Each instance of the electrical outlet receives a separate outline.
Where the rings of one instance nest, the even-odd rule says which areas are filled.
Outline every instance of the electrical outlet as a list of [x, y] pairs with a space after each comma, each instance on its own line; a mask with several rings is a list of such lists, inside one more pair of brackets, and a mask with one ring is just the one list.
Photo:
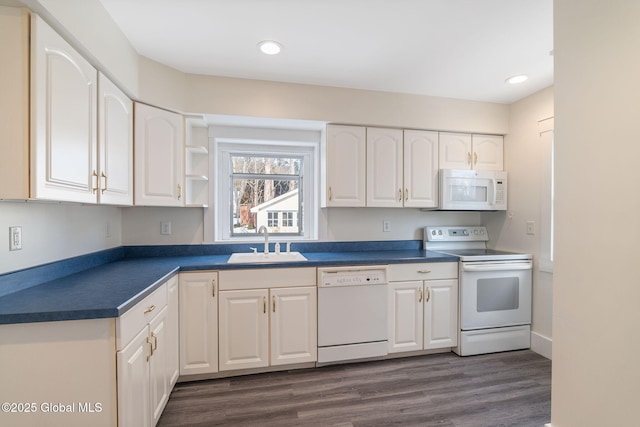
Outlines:
[[111, 229], [110, 222], [106, 222], [105, 225], [105, 237], [109, 238], [110, 236], [111, 238]]
[[165, 221], [161, 222], [161, 230], [160, 234], [163, 235], [171, 235], [171, 222], [169, 221]]
[[22, 226], [13, 226], [9, 227], [9, 231], [10, 239], [9, 247], [10, 251], [22, 250]]
[[390, 222], [389, 220], [383, 220], [383, 232], [389, 232], [391, 231], [391, 227]]
[[528, 221], [526, 222], [527, 230], [527, 234], [530, 235], [535, 235], [535, 222], [533, 221]]

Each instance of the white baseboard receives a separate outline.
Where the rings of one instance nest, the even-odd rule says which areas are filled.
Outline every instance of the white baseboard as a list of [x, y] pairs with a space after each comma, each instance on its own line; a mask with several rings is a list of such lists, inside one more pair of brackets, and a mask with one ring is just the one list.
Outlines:
[[542, 335], [535, 332], [531, 332], [531, 350], [551, 360], [552, 358], [552, 339]]
[[552, 424], [550, 423], [548, 423], [543, 426], [545, 427], [552, 427]]

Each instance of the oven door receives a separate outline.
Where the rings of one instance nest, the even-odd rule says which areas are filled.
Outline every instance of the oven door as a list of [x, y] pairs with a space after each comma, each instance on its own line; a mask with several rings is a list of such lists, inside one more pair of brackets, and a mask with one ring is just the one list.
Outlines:
[[460, 317], [462, 330], [468, 330], [530, 324], [531, 320], [532, 267], [532, 261], [488, 261], [484, 262], [460, 262]]

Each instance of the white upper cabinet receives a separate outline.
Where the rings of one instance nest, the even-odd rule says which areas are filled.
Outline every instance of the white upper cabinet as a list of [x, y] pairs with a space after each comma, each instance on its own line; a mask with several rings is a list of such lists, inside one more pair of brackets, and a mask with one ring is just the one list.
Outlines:
[[100, 72], [98, 82], [98, 128], [99, 168], [97, 172], [99, 182], [98, 201], [103, 204], [124, 205], [133, 205], [133, 105], [131, 100]]
[[478, 135], [474, 134], [472, 137], [472, 144], [474, 152], [474, 164], [473, 169], [480, 170], [493, 170], [502, 171], [504, 168], [503, 160], [504, 144], [503, 136], [499, 135]]
[[328, 125], [326, 132], [325, 173], [325, 193], [323, 199], [323, 206], [330, 207], [364, 207], [366, 200], [365, 188], [366, 176], [366, 128], [355, 126]]
[[438, 153], [439, 147], [438, 131], [404, 130], [404, 207], [433, 208], [438, 207]]
[[367, 128], [366, 133], [366, 152], [367, 162], [366, 166], [367, 172], [366, 188], [367, 195], [366, 206], [373, 207], [402, 207], [404, 198], [403, 183], [403, 131], [399, 129]]
[[182, 115], [143, 104], [135, 103], [134, 145], [135, 159], [135, 205], [152, 206], [184, 206], [183, 171], [183, 157], [184, 149], [183, 120]]
[[31, 114], [32, 120], [31, 139], [31, 196], [35, 198], [90, 203], [96, 203], [97, 181], [97, 71], [77, 52], [38, 16], [34, 14], [32, 18], [32, 43]]
[[438, 132], [428, 131], [371, 128], [367, 128], [367, 206], [376, 207], [401, 207], [434, 208], [438, 206]]
[[503, 137], [499, 135], [475, 135], [460, 133], [448, 133], [440, 132], [439, 155], [439, 165], [440, 169], [463, 169], [486, 170], [503, 170]]
[[26, 196], [37, 199], [120, 205], [131, 205], [133, 201], [133, 112], [131, 100], [111, 82], [94, 68], [37, 15], [32, 15], [31, 84], [31, 160], [30, 193]]

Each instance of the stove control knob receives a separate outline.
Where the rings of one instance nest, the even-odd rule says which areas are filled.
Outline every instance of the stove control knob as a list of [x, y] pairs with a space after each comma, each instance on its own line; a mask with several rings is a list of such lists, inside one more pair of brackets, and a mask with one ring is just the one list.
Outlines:
[[467, 236], [469, 235], [469, 232], [466, 228], [463, 232], [464, 235]]

